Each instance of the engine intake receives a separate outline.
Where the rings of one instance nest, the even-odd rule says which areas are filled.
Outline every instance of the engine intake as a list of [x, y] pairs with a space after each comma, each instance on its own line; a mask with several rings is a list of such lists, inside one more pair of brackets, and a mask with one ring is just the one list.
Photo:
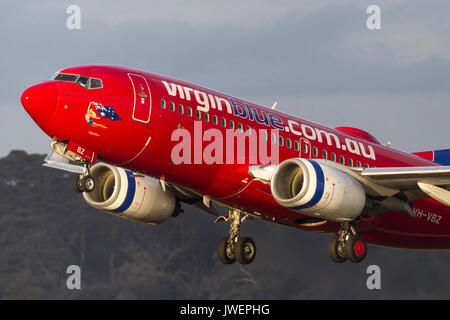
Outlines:
[[345, 173], [335, 168], [314, 160], [298, 158], [284, 160], [276, 169], [272, 175], [271, 184], [271, 191], [275, 200], [281, 205], [297, 212], [334, 221], [351, 221], [358, 217], [363, 211], [366, 201], [365, 191], [357, 180]]
[[141, 175], [137, 175], [128, 170], [103, 163], [98, 163], [91, 167], [90, 172], [95, 182], [95, 188], [91, 193], [83, 192], [84, 198], [88, 204], [97, 209], [112, 214], [131, 220], [147, 224], [160, 224], [176, 213], [178, 209], [177, 202], [174, 194], [169, 190], [163, 191], [159, 181], [153, 178]]

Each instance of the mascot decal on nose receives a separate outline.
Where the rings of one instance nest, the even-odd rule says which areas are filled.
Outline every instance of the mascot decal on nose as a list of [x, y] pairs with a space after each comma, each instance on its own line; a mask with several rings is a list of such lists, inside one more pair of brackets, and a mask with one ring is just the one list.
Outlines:
[[85, 118], [88, 124], [93, 127], [105, 128], [109, 128], [108, 122], [113, 121], [121, 120], [120, 116], [116, 113], [113, 107], [103, 105], [103, 104], [95, 102], [90, 102], [86, 113]]

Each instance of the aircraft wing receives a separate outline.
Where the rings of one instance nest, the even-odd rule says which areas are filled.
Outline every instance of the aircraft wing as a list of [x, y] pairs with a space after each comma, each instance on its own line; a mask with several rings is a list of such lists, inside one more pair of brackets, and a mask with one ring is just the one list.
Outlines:
[[427, 196], [431, 197], [449, 206], [450, 206], [450, 166], [439, 166], [435, 167], [404, 167], [394, 168], [372, 168], [356, 169], [362, 177], [366, 178], [378, 185], [390, 188], [396, 189], [403, 193], [408, 200], [414, 200], [421, 197], [420, 191]]
[[450, 166], [439, 166], [437, 167], [416, 167], [382, 168], [375, 168], [353, 169], [360, 171], [360, 175], [368, 178], [378, 184], [388, 187], [398, 189], [412, 189], [417, 188], [417, 183], [425, 183], [443, 187], [446, 188], [450, 185]]
[[[395, 195], [405, 200], [409, 201], [416, 200], [421, 198], [430, 197], [450, 206], [450, 166], [410, 167], [361, 168], [350, 168], [331, 161], [321, 160], [317, 159], [316, 161], [326, 164], [346, 173], [360, 182], [367, 194], [375, 198], [389, 198]], [[277, 166], [268, 166], [264, 167], [258, 166], [251, 166], [249, 172], [252, 176], [269, 184], [271, 175]]]

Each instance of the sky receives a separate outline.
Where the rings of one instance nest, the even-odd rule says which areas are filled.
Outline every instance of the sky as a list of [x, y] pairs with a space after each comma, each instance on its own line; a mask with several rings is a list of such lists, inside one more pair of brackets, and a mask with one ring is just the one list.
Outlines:
[[[170, 76], [201, 85], [266, 106], [278, 101], [278, 110], [331, 127], [352, 126], [368, 130], [383, 143], [390, 141], [393, 147], [410, 152], [450, 147], [448, 121], [450, 114], [450, 21], [448, 17], [449, 1], [374, 0], [368, 1], [321, 1], [209, 0], [146, 1], [142, 0], [116, 1], [49, 1], [15, 1], [5, 0], [0, 11], [1, 74], [0, 79], [0, 133], [4, 138], [0, 148], [0, 156], [8, 154], [11, 149], [23, 149], [30, 153], [48, 153], [50, 140], [34, 123], [19, 103], [21, 94], [27, 87], [46, 79], [56, 71], [68, 66], [86, 64], [105, 64], [122, 65]], [[368, 30], [366, 22], [370, 15], [365, 11], [372, 3], [380, 7], [381, 29]], [[65, 10], [74, 3], [80, 7], [81, 29], [67, 29], [66, 22], [70, 15]]]

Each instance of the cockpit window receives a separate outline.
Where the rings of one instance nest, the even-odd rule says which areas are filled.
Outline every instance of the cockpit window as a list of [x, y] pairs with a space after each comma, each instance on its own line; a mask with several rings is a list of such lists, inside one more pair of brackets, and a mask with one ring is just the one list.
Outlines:
[[104, 85], [102, 85], [102, 81], [100, 79], [92, 78], [91, 79], [90, 88], [100, 88]]
[[87, 77], [80, 76], [77, 81], [78, 84], [83, 87], [87, 88], [89, 85], [89, 78]]
[[78, 77], [78, 75], [70, 74], [66, 74], [60, 73], [53, 79], [56, 80], [70, 82], [75, 82]]
[[77, 79], [76, 83], [77, 83], [83, 87], [87, 88], [89, 83], [89, 78], [87, 77], [81, 76]]
[[69, 82], [74, 82], [87, 89], [103, 88], [102, 80], [73, 74], [58, 73], [53, 79], [53, 80]]

